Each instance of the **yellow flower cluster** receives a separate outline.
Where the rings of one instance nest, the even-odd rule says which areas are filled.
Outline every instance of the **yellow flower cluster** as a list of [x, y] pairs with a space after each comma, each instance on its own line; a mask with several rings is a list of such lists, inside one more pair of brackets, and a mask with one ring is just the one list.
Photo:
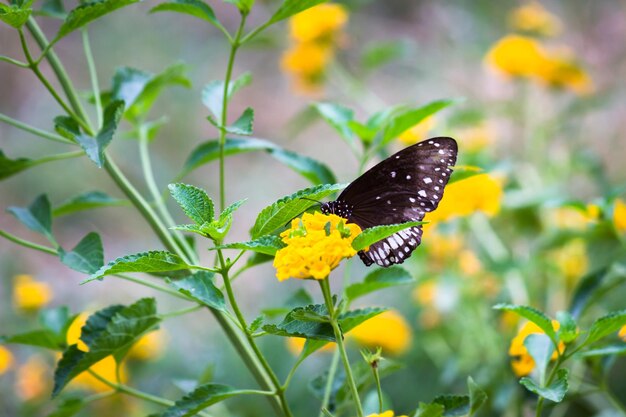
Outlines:
[[618, 198], [615, 202], [613, 210], [613, 222], [616, 229], [620, 234], [626, 232], [626, 203], [622, 200]]
[[548, 223], [562, 229], [583, 230], [587, 228], [592, 223], [598, 220], [600, 216], [600, 208], [596, 205], [592, 204], [588, 204], [584, 209], [568, 206], [561, 207], [551, 210]]
[[531, 1], [513, 10], [509, 17], [509, 24], [512, 29], [521, 32], [542, 36], [553, 36], [558, 34], [562, 29], [562, 24], [558, 17], [557, 17], [544, 8], [539, 2]]
[[569, 51], [563, 48], [548, 51], [538, 40], [529, 37], [518, 35], [507, 35], [496, 43], [490, 50], [485, 59], [487, 65], [503, 75], [514, 77], [526, 77], [542, 83], [551, 87], [570, 90], [581, 95], [593, 92], [593, 83], [589, 76], [580, 65], [576, 63], [574, 55]]
[[565, 279], [568, 286], [572, 286], [587, 270], [589, 265], [589, 261], [587, 255], [586, 245], [584, 239], [580, 238], [569, 242], [562, 247], [550, 253], [551, 257]]
[[430, 116], [425, 118], [416, 125], [407, 130], [400, 134], [398, 140], [403, 144], [408, 146], [416, 143], [426, 138], [427, 134], [434, 128], [435, 124], [435, 120], [434, 116]]
[[277, 252], [273, 265], [277, 271], [277, 278], [281, 281], [291, 278], [308, 279], [306, 278], [325, 279], [333, 269], [337, 267], [342, 259], [354, 256], [357, 252], [350, 246], [355, 237], [362, 232], [357, 224], [345, 224], [346, 220], [334, 214], [327, 215], [317, 212], [313, 214], [305, 213], [301, 218], [292, 220], [291, 228], [281, 234], [281, 238], [287, 246]]
[[[395, 415], [394, 412], [395, 411], [389, 410], [379, 414], [371, 414], [366, 417], [394, 417]], [[396, 416], [397, 417], [408, 417], [406, 416]]]
[[35, 281], [32, 276], [23, 274], [15, 276], [15, 284], [13, 292], [13, 301], [16, 308], [23, 310], [36, 310], [46, 305], [52, 299], [52, 291], [49, 285], [46, 283]]
[[496, 133], [494, 127], [484, 122], [475, 125], [466, 127], [459, 130], [456, 136], [457, 136], [464, 152], [472, 153], [476, 153], [492, 145], [496, 142]]
[[626, 342], [626, 325], [625, 325], [623, 326], [622, 326], [618, 333], [618, 335], [622, 340]]
[[324, 79], [325, 69], [334, 56], [336, 46], [341, 36], [341, 30], [347, 24], [348, 14], [344, 6], [337, 4], [320, 4], [295, 15], [289, 20], [290, 34], [292, 45], [283, 55], [281, 63], [282, 69], [293, 76], [296, 89], [304, 93], [313, 93], [318, 91]]
[[[524, 344], [525, 339], [532, 334], [545, 334], [536, 324], [527, 321], [520, 329], [517, 334], [511, 342], [509, 350], [509, 355], [513, 357], [511, 364], [514, 373], [519, 377], [529, 375], [535, 367], [535, 363]], [[552, 326], [555, 331], [558, 331], [560, 324], [557, 320], [552, 320]], [[564, 344], [560, 341], [558, 348], [559, 353], [564, 351]], [[558, 353], [555, 351], [550, 359], [554, 360], [558, 357]]]
[[6, 372], [12, 367], [14, 360], [12, 353], [8, 349], [3, 346], [0, 345], [0, 375], [4, 374]]

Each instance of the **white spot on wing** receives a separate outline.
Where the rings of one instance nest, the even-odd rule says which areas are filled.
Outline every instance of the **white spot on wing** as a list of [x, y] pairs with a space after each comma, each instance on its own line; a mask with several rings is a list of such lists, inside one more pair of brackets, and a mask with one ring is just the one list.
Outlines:
[[426, 197], [427, 195], [425, 190], [420, 190], [418, 193], [418, 195], [423, 196], [421, 197]]
[[432, 182], [432, 179], [429, 177], [427, 177], [423, 179], [424, 183], [428, 184]]

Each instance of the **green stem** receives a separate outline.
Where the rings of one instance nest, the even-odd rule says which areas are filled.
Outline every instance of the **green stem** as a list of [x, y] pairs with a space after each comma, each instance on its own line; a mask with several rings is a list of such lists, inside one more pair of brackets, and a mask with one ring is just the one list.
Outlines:
[[26, 24], [26, 26], [41, 49], [46, 52], [45, 56], [52, 68], [71, 105], [75, 112], [83, 122], [87, 128], [86, 133], [93, 136], [95, 131], [91, 128], [89, 119], [86, 114], [82, 105], [66, 71], [55, 52], [51, 48], [50, 44], [38, 25], [31, 16]]
[[140, 278], [126, 275], [122, 274], [116, 274], [112, 276], [144, 286], [174, 296], [174, 297], [189, 301], [195, 301], [188, 297], [169, 287], [163, 285], [157, 284], [147, 280]]
[[373, 367], [373, 372], [375, 381], [377, 388], [377, 392], [379, 404], [379, 413], [382, 414], [383, 412], [383, 399], [381, 385], [380, 380], [380, 376], [378, 371], [378, 367], [377, 365]]
[[251, 40], [261, 32], [271, 25], [273, 22], [268, 21], [254, 29], [250, 32], [241, 38], [240, 43], [240, 44], [244, 44], [250, 41]]
[[[556, 375], [557, 372], [564, 360], [564, 356], [560, 355], [556, 360], [554, 365], [551, 370], [546, 381], [542, 386], [549, 386]], [[536, 413], [536, 417], [540, 417], [543, 407], [544, 401], [544, 397], [539, 397], [537, 404]]]
[[338, 349], [336, 349], [332, 357], [328, 373], [327, 380], [322, 401], [321, 409], [318, 417], [322, 417], [325, 415], [324, 413], [329, 403], [333, 385], [335, 377], [338, 367], [340, 357], [340, 353]]
[[197, 304], [197, 305], [183, 309], [178, 310], [167, 313], [161, 314], [158, 316], [163, 320], [169, 318], [175, 317], [188, 314], [199, 310], [205, 307], [205, 306], [201, 304]]
[[41, 245], [22, 239], [3, 230], [0, 230], [0, 235], [8, 240], [13, 242], [21, 246], [40, 251], [52, 255], [57, 256], [57, 250], [53, 248]]
[[113, 391], [109, 391], [100, 393], [93, 394], [82, 399], [83, 404], [84, 403], [88, 403], [100, 400], [101, 399], [107, 398], [117, 393], [116, 392], [115, 390], [111, 390]]
[[326, 306], [329, 312], [331, 325], [333, 329], [338, 349], [340, 353], [346, 374], [347, 382], [350, 388], [357, 414], [357, 417], [362, 417], [364, 416], [358, 391], [352, 372], [343, 340], [343, 335], [339, 327], [337, 319], [336, 311], [333, 304], [328, 278], [319, 281], [324, 298]]
[[87, 27], [84, 27], [81, 31], [85, 55], [87, 62], [90, 76], [96, 109], [97, 123], [97, 129], [99, 130], [103, 124], [103, 113], [97, 74], [95, 63], [91, 49]]
[[23, 68], [29, 68], [29, 64], [6, 56], [0, 56], [0, 61], [2, 62], [6, 62], [17, 66]]
[[55, 154], [47, 156], [37, 159], [31, 161], [31, 166], [32, 166], [54, 161], [70, 159], [84, 156], [85, 152], [81, 150], [77, 151]]
[[304, 350], [303, 350], [289, 372], [281, 388], [284, 391], [288, 388], [293, 377], [300, 364], [302, 363], [305, 358], [303, 354]]
[[24, 131], [28, 132], [32, 134], [46, 139], [61, 143], [74, 145], [75, 143], [72, 141], [59, 135], [42, 130], [19, 121], [8, 116], [4, 114], [0, 113], [0, 121]]

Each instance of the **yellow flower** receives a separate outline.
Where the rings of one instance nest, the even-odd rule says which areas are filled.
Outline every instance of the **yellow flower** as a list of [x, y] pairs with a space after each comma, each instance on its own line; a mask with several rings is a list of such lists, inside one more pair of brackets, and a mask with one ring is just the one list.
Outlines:
[[538, 69], [537, 78], [551, 87], [570, 90], [580, 95], [591, 94], [594, 90], [593, 82], [589, 76], [577, 62], [572, 54], [566, 50], [561, 49], [561, 51], [555, 51], [548, 55], [541, 66]]
[[354, 256], [357, 252], [350, 246], [355, 237], [362, 232], [357, 224], [345, 224], [346, 220], [334, 214], [327, 215], [317, 212], [313, 214], [305, 213], [301, 219], [292, 219], [291, 228], [281, 234], [281, 238], [287, 246], [277, 252], [273, 265], [277, 270], [277, 278], [281, 281], [291, 277], [302, 279], [312, 278], [317, 279], [325, 279], [333, 269], [337, 267], [342, 259]]
[[290, 37], [295, 41], [303, 43], [332, 41], [337, 34], [346, 24], [348, 20], [348, 13], [344, 6], [337, 4], [327, 4], [329, 3], [315, 6], [297, 14], [289, 20]]
[[553, 36], [559, 33], [562, 29], [562, 25], [559, 18], [549, 12], [538, 2], [532, 1], [515, 9], [509, 17], [509, 25], [515, 30], [543, 36]]
[[6, 372], [10, 369], [13, 364], [14, 360], [13, 356], [10, 350], [9, 350], [3, 346], [0, 345], [0, 375], [4, 374]]
[[49, 368], [45, 362], [39, 357], [33, 356], [25, 363], [17, 369], [15, 382], [16, 386], [16, 390], [19, 396], [22, 400], [26, 401], [41, 397], [47, 394], [49, 395], [51, 377]]
[[[82, 328], [89, 317], [88, 313], [83, 312], [73, 322], [68, 329], [66, 337], [68, 345], [77, 344], [78, 349], [87, 352], [89, 348], [80, 338]], [[91, 390], [97, 392], [102, 392], [112, 390], [109, 386], [100, 381], [85, 371], [72, 380], [71, 386]], [[108, 380], [117, 382], [116, 368], [117, 364], [113, 356], [109, 355], [89, 368], [91, 370]], [[120, 378], [120, 383], [126, 383], [127, 379], [127, 371], [125, 365], [121, 363], [119, 372]]]
[[618, 198], [615, 201], [613, 212], [613, 222], [617, 231], [620, 233], [626, 232], [626, 204], [623, 200]]
[[622, 326], [618, 333], [618, 336], [623, 340], [626, 342], [626, 325], [625, 325], [623, 326]]
[[416, 125], [407, 130], [400, 134], [398, 140], [405, 145], [411, 145], [416, 143], [424, 139], [430, 131], [434, 128], [435, 124], [435, 116], [430, 116], [425, 118]]
[[139, 339], [132, 347], [128, 353], [129, 358], [140, 360], [147, 360], [156, 358], [162, 354], [166, 338], [164, 330], [158, 330], [146, 334]]
[[[528, 352], [524, 344], [525, 339], [531, 334], [545, 334], [536, 324], [527, 321], [520, 329], [517, 334], [511, 342], [509, 350], [509, 355], [513, 357], [511, 364], [514, 373], [519, 377], [525, 376], [531, 373], [535, 366], [535, 362]], [[558, 331], [560, 324], [557, 320], [552, 320], [552, 326], [555, 331]], [[559, 353], [564, 351], [564, 344], [560, 341], [558, 348]], [[558, 353], [555, 351], [550, 359], [554, 360], [558, 357]]]
[[546, 55], [541, 45], [535, 40], [528, 37], [517, 35], [507, 35], [496, 43], [488, 53], [485, 59], [487, 64], [498, 72], [508, 76], [514, 76], [527, 77], [536, 75], [541, 67], [545, 65]]
[[434, 211], [426, 214], [424, 221], [434, 222], [443, 221], [459, 216], [466, 216], [478, 211], [482, 211], [491, 217], [499, 212], [503, 193], [501, 182], [490, 174], [478, 174], [448, 185], [445, 190], [443, 198], [437, 209]]
[[[304, 347], [307, 339], [298, 337], [287, 337], [286, 340], [286, 345], [288, 350], [294, 355], [299, 355]], [[336, 346], [334, 343], [329, 342], [319, 349], [319, 351], [326, 352], [333, 352]]]
[[583, 239], [574, 239], [565, 245], [557, 250], [553, 251], [552, 255], [555, 263], [567, 281], [572, 284], [574, 280], [582, 276], [587, 271], [589, 262], [588, 261], [585, 242]]
[[460, 269], [464, 274], [469, 276], [479, 274], [482, 270], [482, 264], [474, 252], [468, 249], [460, 251], [458, 260]]
[[457, 135], [458, 137], [463, 151], [471, 153], [476, 153], [495, 143], [496, 135], [494, 129], [489, 125], [484, 123], [479, 125], [465, 128], [459, 131]]
[[437, 289], [437, 285], [435, 281], [431, 279], [421, 283], [417, 285], [413, 292], [413, 296], [414, 300], [424, 306], [433, 306], [436, 299]]
[[456, 259], [457, 255], [462, 249], [464, 242], [462, 235], [457, 233], [449, 234], [444, 234], [429, 231], [428, 236], [429, 246], [428, 244], [429, 260], [433, 266], [440, 266], [444, 267], [448, 265], [451, 259]]
[[600, 210], [597, 205], [589, 204], [584, 210], [576, 207], [566, 206], [553, 209], [549, 215], [550, 219], [550, 223], [554, 225], [558, 228], [580, 230], [584, 230], [591, 223], [597, 220], [600, 214]]
[[411, 341], [411, 329], [402, 315], [395, 311], [389, 310], [376, 316], [359, 325], [348, 333], [350, 336], [360, 344], [371, 348], [381, 347], [384, 353], [392, 355], [398, 355], [404, 353], [409, 348]]
[[[394, 412], [395, 411], [389, 410], [379, 414], [371, 414], [366, 417], [394, 417]], [[395, 416], [398, 417], [408, 417], [406, 416]]]
[[35, 281], [32, 276], [23, 274], [15, 276], [15, 284], [13, 292], [13, 302], [18, 309], [27, 310], [36, 310], [46, 305], [52, 297], [52, 291], [50, 287], [47, 283]]

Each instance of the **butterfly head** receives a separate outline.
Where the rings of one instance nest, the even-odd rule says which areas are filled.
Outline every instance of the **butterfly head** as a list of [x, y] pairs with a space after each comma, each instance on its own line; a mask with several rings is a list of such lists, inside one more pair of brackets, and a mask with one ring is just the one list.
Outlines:
[[332, 201], [321, 204], [320, 209], [323, 214], [334, 214], [345, 219], [349, 219], [352, 214], [353, 206], [345, 202], [340, 200], [335, 200], [337, 201]]

